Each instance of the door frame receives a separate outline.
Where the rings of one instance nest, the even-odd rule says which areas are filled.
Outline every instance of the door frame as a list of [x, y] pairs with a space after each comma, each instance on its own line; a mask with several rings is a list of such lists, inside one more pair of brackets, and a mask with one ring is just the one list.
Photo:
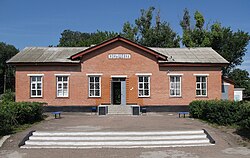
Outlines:
[[[111, 81], [110, 86], [111, 84], [110, 89], [110, 101], [111, 105], [126, 105], [126, 81], [126, 77], [124, 75], [122, 76], [111, 76]], [[121, 93], [120, 91], [121, 95], [121, 104], [114, 104], [113, 101], [114, 94], [113, 89], [113, 83], [115, 82], [119, 82], [121, 85]], [[125, 86], [123, 86], [122, 86], [122, 82], [125, 83]], [[125, 89], [122, 89], [122, 87], [124, 87]], [[123, 94], [124, 92], [125, 94]], [[125, 98], [122, 98], [123, 97]]]

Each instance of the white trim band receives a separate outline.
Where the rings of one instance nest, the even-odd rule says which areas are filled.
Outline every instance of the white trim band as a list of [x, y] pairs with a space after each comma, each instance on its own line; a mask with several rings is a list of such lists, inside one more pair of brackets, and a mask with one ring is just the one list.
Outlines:
[[195, 76], [209, 76], [209, 74], [192, 74]]
[[100, 76], [104, 74], [101, 73], [88, 73], [90, 74], [86, 74], [86, 76]]
[[127, 78], [127, 75], [111, 75], [111, 78]]
[[151, 73], [137, 73], [134, 75], [141, 76], [151, 76], [153, 74]]
[[56, 76], [70, 76], [72, 74], [53, 74]]
[[44, 76], [44, 74], [27, 74], [27, 76]]
[[183, 74], [179, 74], [170, 73], [166, 75], [170, 76], [183, 76]]

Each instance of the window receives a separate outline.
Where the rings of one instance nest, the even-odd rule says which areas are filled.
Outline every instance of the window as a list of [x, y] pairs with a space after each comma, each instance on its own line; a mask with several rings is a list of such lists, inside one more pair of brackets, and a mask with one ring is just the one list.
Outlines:
[[69, 90], [67, 89], [69, 89], [68, 86], [69, 77], [67, 76], [59, 76], [55, 77], [57, 78], [57, 97], [68, 97]]
[[42, 97], [42, 76], [30, 76], [30, 83], [31, 97]]
[[141, 97], [149, 97], [150, 95], [150, 77], [148, 76], [138, 76], [138, 96]]
[[170, 76], [170, 96], [174, 97], [177, 96], [181, 96], [181, 76]]
[[207, 76], [196, 76], [196, 96], [207, 96]]
[[89, 76], [89, 97], [100, 97], [101, 95], [101, 90], [100, 86], [101, 88], [100, 82], [101, 84], [100, 80], [101, 80], [100, 76]]

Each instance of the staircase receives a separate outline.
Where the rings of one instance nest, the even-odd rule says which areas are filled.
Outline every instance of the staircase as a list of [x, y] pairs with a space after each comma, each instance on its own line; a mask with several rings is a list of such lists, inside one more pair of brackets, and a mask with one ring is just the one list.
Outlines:
[[23, 143], [20, 147], [23, 148], [148, 148], [171, 147], [179, 147], [202, 146], [209, 146], [214, 144], [210, 143], [212, 139], [210, 135], [204, 130], [194, 130], [190, 131], [164, 131], [130, 132], [126, 131], [114, 132], [46, 132], [38, 131], [32, 132], [24, 138]]
[[108, 108], [108, 114], [119, 115], [132, 115], [132, 110], [131, 106], [127, 105], [109, 105]]

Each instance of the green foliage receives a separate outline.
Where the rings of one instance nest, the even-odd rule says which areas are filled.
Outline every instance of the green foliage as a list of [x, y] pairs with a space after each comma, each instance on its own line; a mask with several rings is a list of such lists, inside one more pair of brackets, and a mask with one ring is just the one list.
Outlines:
[[14, 85], [13, 81], [14, 75], [14, 68], [12, 66], [8, 66], [6, 63], [6, 61], [10, 59], [13, 56], [18, 53], [18, 49], [17, 49], [12, 45], [7, 44], [2, 42], [0, 42], [0, 84], [0, 94], [2, 94], [4, 90], [4, 84], [1, 83], [4, 83], [4, 75], [6, 75], [6, 89], [10, 89], [14, 90]]
[[0, 128], [1, 126], [0, 131], [0, 136], [3, 135], [5, 135], [11, 133], [14, 128], [17, 124], [15, 117], [13, 114], [13, 112], [6, 106], [1, 105], [0, 108]]
[[203, 15], [198, 11], [196, 11], [194, 15], [194, 17], [196, 21], [196, 27], [201, 30], [203, 28], [205, 20], [204, 19]]
[[15, 93], [13, 92], [10, 91], [12, 90], [8, 90], [3, 94], [1, 95], [0, 100], [1, 100], [3, 104], [8, 102], [12, 102], [15, 101]]
[[104, 41], [112, 38], [118, 35], [118, 33], [105, 31], [99, 31], [92, 33], [83, 33], [78, 31], [64, 30], [62, 34], [61, 32], [61, 37], [59, 42], [58, 47], [88, 47], [92, 45], [93, 44], [98, 44]]
[[180, 22], [181, 28], [182, 26], [183, 32], [182, 43], [187, 47], [211, 47], [221, 55], [228, 61], [229, 61], [229, 65], [223, 69], [223, 74], [228, 75], [232, 69], [239, 65], [243, 62], [243, 57], [247, 50], [246, 48], [249, 42], [250, 38], [249, 33], [239, 30], [234, 32], [230, 27], [223, 27], [220, 23], [216, 22], [209, 27], [204, 28], [205, 20], [203, 16], [200, 12], [196, 11], [194, 15], [195, 23], [195, 27], [191, 28], [189, 12], [185, 8], [183, 18]]
[[[248, 119], [243, 120], [239, 123], [240, 127], [240, 129], [243, 129], [249, 132], [250, 128], [250, 118], [246, 118]], [[249, 134], [249, 133], [248, 132], [248, 134]]]
[[141, 11], [141, 16], [135, 20], [135, 26], [134, 26], [128, 22], [124, 23], [123, 28], [121, 35], [129, 39], [145, 46], [152, 47], [179, 47], [180, 38], [177, 34], [177, 33], [172, 30], [169, 23], [165, 21], [161, 21], [160, 18], [159, 11], [158, 11], [156, 16], [155, 17], [155, 25], [151, 24], [153, 23], [153, 17], [154, 19], [153, 13], [155, 9], [154, 7], [149, 7], [148, 11], [143, 9]]
[[135, 27], [128, 22], [124, 23], [122, 31], [124, 33], [122, 34], [123, 36], [124, 37], [130, 40], [134, 41], [138, 41], [137, 36], [138, 32], [138, 28], [136, 27]]
[[226, 100], [198, 100], [190, 103], [189, 106], [190, 115], [194, 118], [197, 118], [208, 121], [208, 122], [215, 123], [219, 125], [239, 125], [241, 129], [248, 128], [250, 116], [250, 102], [246, 103], [230, 101]]
[[4, 135], [12, 132], [14, 128], [19, 126], [20, 125], [31, 123], [42, 120], [43, 108], [41, 103], [35, 102], [4, 102], [0, 107], [0, 135]]
[[189, 105], [190, 116], [192, 116], [194, 118], [203, 118], [205, 117], [204, 115], [206, 114], [204, 114], [206, 103], [207, 102], [203, 101], [195, 100], [197, 101], [192, 101]]
[[190, 30], [190, 17], [189, 12], [187, 8], [185, 8], [184, 11], [183, 19], [184, 20], [180, 21], [180, 24], [182, 28], [184, 31], [189, 30]]
[[248, 32], [246, 32], [239, 30], [235, 32], [229, 27], [222, 27], [220, 23], [215, 23], [209, 28], [211, 28], [210, 32], [211, 36], [211, 44], [210, 46], [226, 59], [229, 63], [229, 64], [223, 71], [224, 74], [227, 75], [238, 65], [241, 65], [243, 61], [243, 55], [244, 57], [247, 50], [247, 46], [249, 42], [250, 38]]
[[237, 69], [239, 68], [235, 69], [231, 72], [229, 73], [228, 77], [234, 81], [236, 89], [237, 88], [244, 88], [246, 89], [242, 92], [244, 92], [244, 96], [250, 96], [250, 80], [248, 71], [239, 69]]
[[[241, 104], [238, 110], [237, 109], [237, 114], [235, 114], [239, 116], [239, 123], [238, 123], [241, 127], [242, 129], [246, 127], [244, 126], [247, 126], [247, 123], [249, 123], [250, 117], [250, 102], [246, 102], [242, 104]], [[249, 125], [248, 127], [250, 127]]]

